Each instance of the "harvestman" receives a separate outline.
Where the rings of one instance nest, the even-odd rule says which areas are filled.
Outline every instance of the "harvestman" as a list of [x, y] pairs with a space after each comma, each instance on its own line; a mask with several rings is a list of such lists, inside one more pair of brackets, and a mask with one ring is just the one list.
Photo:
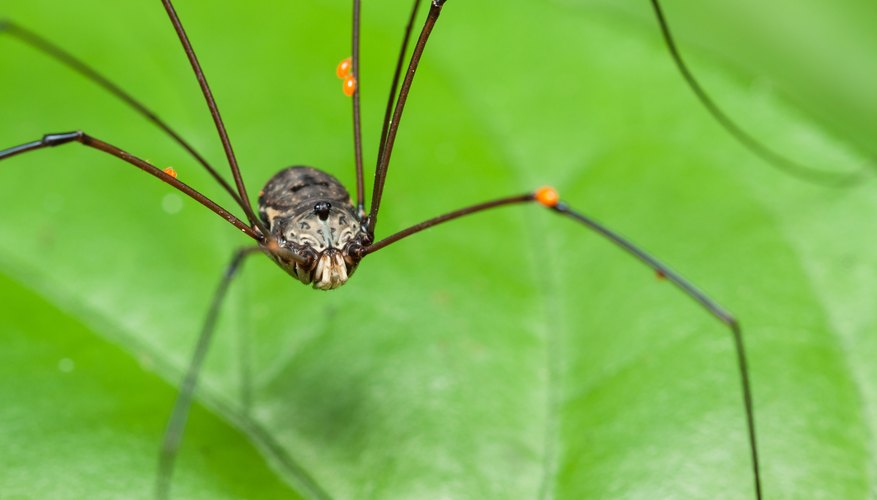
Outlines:
[[[161, 0], [195, 73], [221, 140], [235, 182], [232, 187], [204, 157], [154, 113], [85, 63], [39, 36], [8, 21], [0, 21], [0, 32], [5, 32], [61, 62], [115, 95], [164, 131], [191, 154], [227, 192], [246, 216], [246, 223], [179, 179], [171, 168], [163, 170], [115, 146], [80, 131], [49, 134], [39, 140], [0, 151], [0, 160], [40, 149], [75, 142], [111, 154], [170, 185], [211, 210], [254, 240], [257, 245], [236, 250], [215, 292], [165, 434], [160, 459], [157, 490], [158, 497], [168, 496], [175, 459], [200, 369], [210, 343], [220, 308], [230, 283], [246, 257], [262, 252], [298, 281], [326, 291], [344, 285], [363, 258], [410, 235], [451, 220], [501, 206], [536, 203], [593, 230], [653, 270], [659, 278], [669, 280], [730, 330], [733, 337], [742, 389], [755, 493], [756, 498], [762, 497], [752, 398], [740, 325], [731, 314], [675, 272], [622, 237], [561, 201], [553, 188], [544, 187], [531, 192], [479, 203], [435, 217], [376, 241], [375, 232], [384, 185], [399, 123], [421, 56], [446, 0], [433, 0], [402, 79], [402, 69], [420, 0], [415, 0], [405, 32], [384, 117], [370, 207], [367, 211], [365, 201], [358, 85], [360, 0], [353, 1], [352, 57], [339, 64], [338, 75], [344, 79], [344, 92], [352, 97], [356, 175], [356, 206], [339, 181], [323, 171], [303, 166], [285, 168], [270, 179], [259, 195], [259, 216], [253, 210], [227, 132], [199, 62], [170, 0]], [[770, 150], [736, 125], [708, 96], [682, 60], [657, 0], [651, 0], [665, 41], [679, 70], [698, 98], [725, 129], [749, 149], [783, 171], [811, 182], [832, 185], [846, 185], [857, 180], [863, 171], [841, 174], [814, 169], [789, 160]]]

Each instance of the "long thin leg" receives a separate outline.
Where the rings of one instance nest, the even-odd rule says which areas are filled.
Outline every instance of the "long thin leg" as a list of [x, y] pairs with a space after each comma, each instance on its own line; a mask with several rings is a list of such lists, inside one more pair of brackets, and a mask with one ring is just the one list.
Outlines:
[[656, 272], [659, 277], [668, 279], [684, 293], [694, 300], [731, 330], [734, 341], [744, 401], [755, 492], [758, 499], [762, 498], [760, 474], [754, 418], [754, 409], [748, 371], [748, 365], [740, 325], [734, 316], [681, 276], [668, 267], [627, 240], [590, 218], [569, 208], [565, 203], [558, 203], [550, 207], [556, 212], [578, 221], [623, 249]]
[[658, 0], [651, 0], [664, 40], [678, 69], [690, 88], [708, 111], [725, 130], [754, 154], [776, 168], [788, 174], [803, 180], [832, 187], [847, 187], [857, 183], [868, 173], [867, 165], [853, 172], [837, 172], [822, 170], [796, 161], [786, 157], [774, 151], [745, 131], [739, 126], [711, 99], [685, 63], [671, 33], [663, 11]]
[[696, 302], [731, 331], [734, 342], [744, 402], [753, 475], [756, 498], [762, 499], [760, 474], [755, 427], [753, 401], [748, 372], [748, 365], [740, 326], [734, 316], [677, 273], [621, 236], [590, 218], [569, 208], [565, 203], [560, 202], [556, 192], [550, 188], [543, 188], [535, 192], [503, 198], [466, 207], [425, 221], [394, 234], [363, 249], [362, 256], [373, 253], [408, 236], [448, 221], [497, 207], [530, 202], [536, 202], [556, 212], [579, 222], [594, 231], [625, 251], [650, 268], [660, 277], [670, 280], [680, 290]]
[[446, 0], [432, 0], [429, 13], [416, 44], [403, 81], [388, 132], [385, 146], [376, 170], [371, 207], [367, 230], [373, 236], [383, 189], [386, 178], [388, 166], [402, 114], [415, 73], [426, 44]]
[[242, 207], [251, 225], [258, 227], [264, 234], [268, 234], [268, 230], [253, 211], [228, 135], [217, 105], [195, 53], [178, 16], [170, 0], [161, 0], [183, 46], [188, 59], [193, 69], [209, 109], [219, 135], [237, 187], [239, 196], [242, 201]]
[[394, 103], [396, 99], [396, 95], [406, 52], [408, 47], [415, 19], [420, 6], [421, 0], [414, 0], [411, 12], [404, 30], [403, 38], [392, 81], [384, 117], [383, 121], [376, 167], [377, 168], [383, 156]]
[[252, 228], [240, 220], [235, 216], [196, 190], [151, 164], [119, 148], [88, 135], [81, 131], [45, 135], [41, 140], [20, 145], [0, 151], [0, 161], [21, 154], [49, 147], [53, 147], [74, 142], [78, 142], [84, 145], [115, 156], [172, 186], [209, 209], [236, 227], [256, 241], [260, 241], [264, 238], [255, 232]]
[[[361, 83], [359, 69], [359, 55], [361, 4], [361, 0], [354, 0], [353, 5], [352, 66], [351, 73], [355, 80], [356, 86], [352, 101], [353, 105], [353, 123], [355, 158], [357, 202], [357, 213], [361, 218], [365, 217], [365, 202], [361, 129], [360, 96]], [[413, 8], [404, 32], [402, 47], [400, 51], [395, 69], [383, 122], [376, 167], [380, 164], [386, 144], [387, 130], [389, 125], [405, 55], [414, 21], [420, 0], [415, 0]]]
[[207, 161], [207, 160], [163, 120], [147, 107], [93, 68], [63, 49], [44, 38], [8, 20], [0, 20], [0, 33], [7, 33], [40, 52], [52, 58], [93, 82], [122, 101], [166, 133], [196, 159], [226, 191], [230, 194], [237, 204], [243, 208], [243, 204], [237, 194], [232, 188]]
[[474, 205], [450, 212], [433, 218], [420, 223], [398, 232], [364, 248], [361, 252], [361, 256], [371, 254], [408, 236], [448, 221], [489, 209], [507, 205], [531, 202], [535, 200], [532, 193], [522, 194], [490, 201]]
[[224, 298], [231, 282], [243, 262], [244, 258], [260, 251], [259, 247], [248, 247], [240, 249], [235, 253], [222, 278], [214, 294], [209, 310], [198, 338], [197, 344], [178, 395], [164, 435], [159, 460], [158, 474], [156, 479], [155, 492], [157, 498], [163, 499], [168, 497], [175, 461], [190, 408], [201, 367], [210, 345], [215, 327]]
[[363, 164], [360, 107], [360, 95], [361, 83], [359, 69], [360, 20], [361, 16], [361, 0], [353, 0], [352, 55], [352, 62], [351, 73], [356, 82], [356, 87], [352, 97], [353, 113], [353, 124], [355, 159], [356, 175], [357, 207], [357, 214], [363, 216], [365, 211], [364, 204], [364, 187]]

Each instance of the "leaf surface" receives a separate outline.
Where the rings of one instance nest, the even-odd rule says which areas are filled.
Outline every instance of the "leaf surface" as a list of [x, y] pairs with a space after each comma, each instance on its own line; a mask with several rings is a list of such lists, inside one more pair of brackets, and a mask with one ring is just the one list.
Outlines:
[[[306, 289], [259, 256], [248, 262], [222, 314], [178, 463], [173, 490], [182, 498], [293, 496], [351, 498], [752, 498], [752, 480], [739, 380], [729, 331], [684, 296], [586, 229], [535, 207], [513, 207], [433, 229], [368, 257], [349, 284], [331, 294]], [[612, 227], [680, 272], [741, 319], [750, 360], [765, 494], [770, 498], [864, 498], [875, 489], [876, 318], [873, 303], [877, 269], [874, 180], [847, 191], [810, 186], [777, 172], [735, 143], [696, 102], [667, 57], [644, 2], [613, 8], [599, 2], [515, 2], [505, 7], [470, 1], [447, 3], [417, 75], [391, 166], [378, 231], [383, 236], [444, 211], [552, 183], [567, 202]], [[149, 496], [162, 431], [214, 287], [234, 248], [249, 243], [221, 219], [115, 159], [73, 144], [19, 157], [0, 164], [0, 294], [3, 300], [0, 435], [13, 465], [0, 471], [3, 496]], [[180, 1], [177, 6], [219, 102], [251, 193], [283, 165], [308, 164], [331, 172], [353, 188], [350, 110], [333, 68], [348, 52], [349, 6], [324, 2], [223, 5]], [[222, 150], [176, 37], [157, 2], [60, 4], [36, 1], [7, 7], [2, 14], [64, 45], [150, 105], [224, 171]], [[80, 129], [180, 174], [180, 178], [227, 206], [230, 201], [181, 149], [97, 87], [7, 36], [0, 39], [0, 142], [4, 147], [33, 140], [45, 133]], [[778, 88], [753, 83], [753, 68], [734, 65], [690, 14], [678, 14], [687, 55], [717, 100], [773, 147], [824, 168], [851, 169], [867, 158], [868, 95], [839, 84], [814, 90], [820, 103], [840, 96], [862, 107], [797, 107], [783, 89], [797, 74], [785, 54], [775, 56]], [[366, 156], [373, 159], [386, 90], [408, 5], [365, 5], [362, 79]], [[851, 29], [844, 36], [873, 44], [873, 35]]]

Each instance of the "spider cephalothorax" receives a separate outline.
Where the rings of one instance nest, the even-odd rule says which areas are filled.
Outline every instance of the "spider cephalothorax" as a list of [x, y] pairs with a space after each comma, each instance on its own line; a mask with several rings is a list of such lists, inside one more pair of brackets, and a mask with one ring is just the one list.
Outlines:
[[348, 193], [341, 183], [331, 175], [309, 167], [297, 166], [284, 169], [270, 179], [260, 194], [259, 205], [260, 217], [268, 227], [269, 233], [262, 247], [273, 260], [295, 278], [318, 289], [334, 289], [344, 284], [362, 259], [358, 251], [371, 241], [357, 216]]

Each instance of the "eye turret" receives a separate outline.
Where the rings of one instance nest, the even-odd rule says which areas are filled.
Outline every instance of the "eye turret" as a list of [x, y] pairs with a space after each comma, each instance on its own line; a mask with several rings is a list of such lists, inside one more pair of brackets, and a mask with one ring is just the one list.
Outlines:
[[331, 208], [331, 204], [325, 201], [321, 201], [314, 205], [314, 213], [318, 216], [321, 221], [326, 221], [329, 215]]

